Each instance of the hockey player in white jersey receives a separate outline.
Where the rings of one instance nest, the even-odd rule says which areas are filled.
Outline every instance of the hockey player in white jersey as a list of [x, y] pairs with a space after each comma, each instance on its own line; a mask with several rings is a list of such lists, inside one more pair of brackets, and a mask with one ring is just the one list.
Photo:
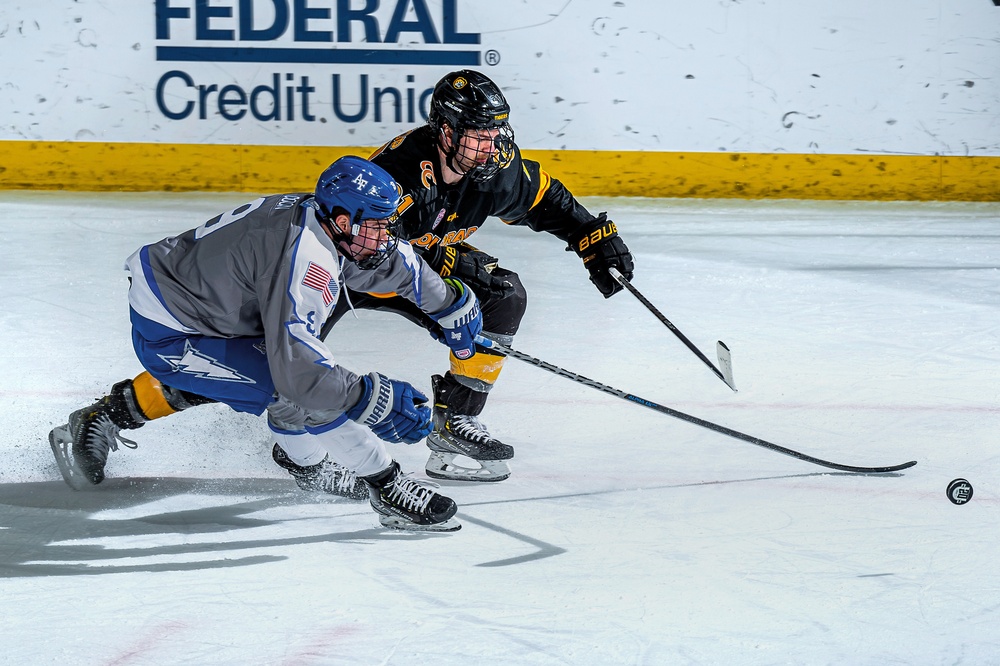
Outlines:
[[136, 446], [120, 432], [199, 403], [219, 401], [239, 411], [266, 415], [276, 443], [272, 455], [303, 487], [356, 497], [362, 489], [386, 527], [439, 531], [458, 530], [455, 502], [435, 491], [436, 485], [401, 472], [383, 442], [417, 443], [431, 431], [431, 412], [422, 393], [407, 383], [373, 372], [361, 376], [337, 364], [319, 335], [345, 287], [366, 292], [394, 293], [407, 299], [438, 323], [434, 335], [461, 358], [475, 354], [474, 338], [483, 328], [476, 296], [457, 279], [443, 279], [394, 234], [401, 190], [388, 173], [362, 158], [342, 157], [320, 176], [314, 194], [292, 193], [263, 197], [217, 216], [197, 228], [139, 249], [126, 261], [131, 283], [129, 298], [135, 352], [147, 372], [115, 385], [109, 395], [71, 415], [68, 423], [50, 432], [50, 442], [67, 484], [80, 490], [102, 482], [109, 451]]

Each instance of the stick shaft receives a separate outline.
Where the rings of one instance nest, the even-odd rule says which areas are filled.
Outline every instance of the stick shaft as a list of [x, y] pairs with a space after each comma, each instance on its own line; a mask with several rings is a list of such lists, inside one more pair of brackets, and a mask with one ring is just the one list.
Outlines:
[[882, 473], [895, 472], [915, 466], [916, 460], [896, 465], [873, 467], [846, 465], [817, 458], [691, 415], [601, 383], [516, 350], [506, 347], [486, 338], [477, 337], [477, 343], [498, 353], [530, 364], [557, 375], [613, 396], [733, 438], [740, 440], [817, 465], [836, 470], [859, 473]]

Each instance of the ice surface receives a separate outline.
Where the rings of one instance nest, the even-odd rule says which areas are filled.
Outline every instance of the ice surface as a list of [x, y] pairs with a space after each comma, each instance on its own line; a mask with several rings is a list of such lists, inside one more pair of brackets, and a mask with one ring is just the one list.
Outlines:
[[[381, 529], [367, 505], [307, 495], [271, 462], [263, 423], [216, 405], [195, 408], [132, 432], [140, 447], [111, 454], [106, 484], [92, 492], [73, 492], [62, 482], [46, 443], [48, 429], [119, 381], [142, 370], [131, 352], [123, 261], [137, 246], [189, 228], [249, 198], [242, 194], [106, 195], [0, 192], [0, 409], [5, 433], [0, 440], [0, 638], [3, 663], [116, 664], [983, 664], [1000, 662], [1000, 502], [1000, 395], [1000, 206], [993, 204], [763, 202], [588, 199], [591, 211], [608, 210], [637, 258], [634, 284], [711, 359], [719, 338], [731, 348], [738, 394], [731, 391], [627, 292], [605, 301], [556, 238], [491, 222], [473, 240], [521, 275], [531, 299], [515, 348], [613, 387], [821, 458], [863, 466], [919, 461], [903, 474], [877, 477], [836, 473], [649, 411], [511, 359], [483, 417], [494, 433], [516, 448], [512, 478], [499, 484], [443, 484], [460, 505], [461, 532], [448, 535], [405, 534]], [[363, 311], [339, 324], [329, 341], [342, 363], [358, 371], [379, 370], [429, 389], [429, 375], [446, 369], [445, 351], [421, 330], [393, 316]], [[970, 479], [976, 496], [963, 507], [948, 502], [944, 488], [956, 476]], [[425, 447], [391, 447], [405, 469], [422, 473]]]

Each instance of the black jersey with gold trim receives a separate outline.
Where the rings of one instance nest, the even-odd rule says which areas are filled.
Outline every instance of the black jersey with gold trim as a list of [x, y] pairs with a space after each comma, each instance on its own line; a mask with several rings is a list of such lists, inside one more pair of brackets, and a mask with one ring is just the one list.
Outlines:
[[403, 189], [403, 202], [400, 208], [402, 236], [426, 256], [432, 265], [437, 265], [432, 256], [439, 254], [441, 247], [464, 242], [492, 216], [500, 218], [503, 222], [550, 233], [565, 241], [580, 227], [595, 219], [558, 180], [550, 177], [537, 162], [522, 158], [516, 145], [510, 162], [488, 181], [477, 183], [465, 178], [453, 185], [445, 184], [441, 174], [434, 131], [428, 124], [398, 136], [375, 152], [370, 159], [391, 174]]

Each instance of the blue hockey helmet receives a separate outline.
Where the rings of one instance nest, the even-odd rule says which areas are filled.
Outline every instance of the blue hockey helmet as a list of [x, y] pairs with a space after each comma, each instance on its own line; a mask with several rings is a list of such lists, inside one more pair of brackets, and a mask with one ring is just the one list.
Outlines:
[[[317, 212], [317, 216], [327, 227], [346, 252], [346, 256], [364, 269], [373, 268], [383, 262], [395, 248], [398, 241], [398, 208], [400, 203], [401, 189], [389, 173], [372, 162], [356, 156], [345, 156], [332, 163], [318, 178], [312, 206]], [[370, 237], [374, 230], [363, 223], [367, 220], [384, 221], [383, 227], [388, 231], [388, 237], [373, 254], [364, 249], [366, 237]], [[350, 229], [346, 231], [335, 225], [335, 218], [340, 214], [347, 215], [350, 220]]]

